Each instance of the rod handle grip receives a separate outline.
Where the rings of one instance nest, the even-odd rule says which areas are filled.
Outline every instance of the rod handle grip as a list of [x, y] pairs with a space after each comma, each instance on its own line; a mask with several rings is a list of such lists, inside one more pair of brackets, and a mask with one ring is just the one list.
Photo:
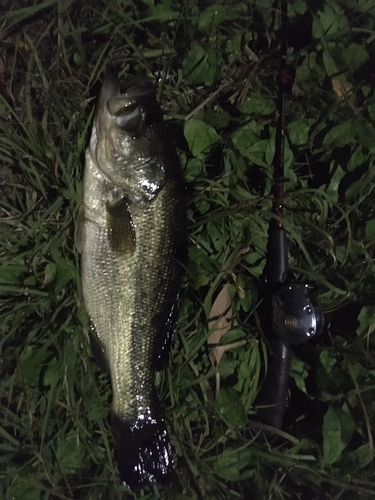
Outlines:
[[278, 338], [273, 337], [269, 339], [273, 352], [269, 356], [267, 373], [264, 382], [255, 402], [258, 409], [256, 417], [259, 421], [279, 429], [281, 428], [283, 422], [283, 418], [287, 401], [289, 384], [292, 355], [292, 350]]

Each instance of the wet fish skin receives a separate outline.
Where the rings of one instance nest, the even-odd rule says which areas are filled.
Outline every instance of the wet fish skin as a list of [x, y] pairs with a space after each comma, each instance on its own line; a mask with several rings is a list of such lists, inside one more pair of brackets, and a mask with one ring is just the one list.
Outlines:
[[86, 155], [83, 204], [76, 230], [76, 244], [81, 253], [81, 277], [85, 306], [91, 321], [94, 339], [110, 372], [113, 391], [112, 425], [116, 448], [115, 452], [122, 480], [134, 491], [156, 483], [164, 483], [170, 480], [173, 468], [172, 449], [154, 386], [154, 374], [156, 363], [166, 356], [178, 315], [178, 298], [183, 272], [180, 260], [186, 249], [186, 210], [183, 178], [176, 152], [166, 133], [161, 112], [153, 90], [147, 85], [121, 93], [117, 77], [110, 73], [104, 80], [98, 104], [90, 142]]

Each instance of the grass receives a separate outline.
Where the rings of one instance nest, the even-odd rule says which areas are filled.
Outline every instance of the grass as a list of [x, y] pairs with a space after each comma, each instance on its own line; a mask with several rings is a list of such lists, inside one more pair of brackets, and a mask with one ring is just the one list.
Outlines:
[[[79, 3], [48, 0], [34, 4], [9, 3], [1, 8], [0, 113], [0, 492], [3, 499], [199, 499], [203, 498], [310, 499], [371, 499], [375, 488], [373, 468], [374, 381], [374, 191], [375, 98], [373, 81], [375, 8], [372, 2], [323, 2], [317, 6], [303, 0], [289, 3], [296, 83], [285, 107], [289, 133], [286, 148], [286, 225], [289, 232], [291, 270], [301, 279], [314, 283], [326, 314], [326, 330], [317, 342], [298, 349], [292, 367], [291, 400], [277, 447], [257, 440], [254, 400], [260, 387], [267, 356], [256, 311], [258, 282], [264, 265], [271, 204], [272, 164], [276, 121], [275, 104], [280, 57], [279, 5], [262, 1], [209, 3], [192, 0], [184, 2], [124, 1]], [[159, 97], [188, 182], [189, 260], [182, 296], [179, 326], [168, 366], [156, 378], [175, 452], [177, 477], [170, 489], [133, 495], [120, 483], [114, 459], [109, 422], [111, 395], [109, 381], [93, 361], [83, 333], [87, 325], [81, 297], [77, 253], [74, 246], [74, 224], [81, 199], [84, 156], [101, 78], [109, 65], [118, 65], [125, 80], [151, 73], [159, 79]], [[225, 352], [217, 368], [212, 367], [208, 353], [209, 317], [214, 299], [227, 282], [233, 316], [232, 329], [222, 338], [222, 345], [245, 339], [247, 344]], [[218, 372], [222, 383], [218, 400], [213, 397]]]

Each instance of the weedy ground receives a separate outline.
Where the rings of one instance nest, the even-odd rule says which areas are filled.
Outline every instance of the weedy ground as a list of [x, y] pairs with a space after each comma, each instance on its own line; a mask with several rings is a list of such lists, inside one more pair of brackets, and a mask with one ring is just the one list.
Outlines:
[[[258, 282], [264, 265], [271, 204], [272, 164], [275, 143], [277, 76], [280, 63], [280, 4], [265, 0], [237, 2], [126, 0], [80, 2], [71, 0], [17, 1], [1, 2], [0, 117], [0, 497], [8, 500], [165, 498], [176, 499], [371, 499], [375, 492], [373, 428], [375, 423], [375, 263], [375, 163], [375, 2], [371, 0], [291, 0], [288, 11], [291, 27], [289, 60], [297, 75], [286, 105], [286, 227], [289, 232], [290, 268], [299, 279], [313, 283], [327, 316], [324, 333], [318, 340], [298, 350], [292, 366], [291, 400], [277, 447], [258, 440], [254, 401], [262, 380], [267, 354], [256, 311]], [[87, 325], [81, 297], [74, 226], [82, 194], [82, 171], [95, 102], [106, 67], [116, 66], [125, 80], [148, 73], [158, 80], [158, 95], [188, 183], [189, 259], [182, 295], [180, 321], [169, 364], [156, 378], [173, 443], [176, 461], [176, 483], [169, 489], [133, 495], [120, 483], [113, 455], [109, 421], [111, 394], [109, 380], [93, 361], [83, 333]], [[217, 367], [212, 366], [208, 351], [208, 320], [214, 299], [227, 283], [233, 320], [220, 344], [245, 341], [242, 346], [226, 350]], [[219, 372], [220, 392], [213, 397]]]

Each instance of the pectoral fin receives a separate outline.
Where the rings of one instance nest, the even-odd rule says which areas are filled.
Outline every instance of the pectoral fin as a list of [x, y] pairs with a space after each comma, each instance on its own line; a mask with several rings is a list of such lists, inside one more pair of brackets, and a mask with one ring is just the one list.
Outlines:
[[110, 246], [113, 252], [126, 256], [130, 256], [134, 254], [136, 243], [136, 236], [133, 221], [128, 202], [124, 197], [119, 201], [111, 206], [107, 201], [106, 210], [107, 208], [107, 218], [108, 238]]

